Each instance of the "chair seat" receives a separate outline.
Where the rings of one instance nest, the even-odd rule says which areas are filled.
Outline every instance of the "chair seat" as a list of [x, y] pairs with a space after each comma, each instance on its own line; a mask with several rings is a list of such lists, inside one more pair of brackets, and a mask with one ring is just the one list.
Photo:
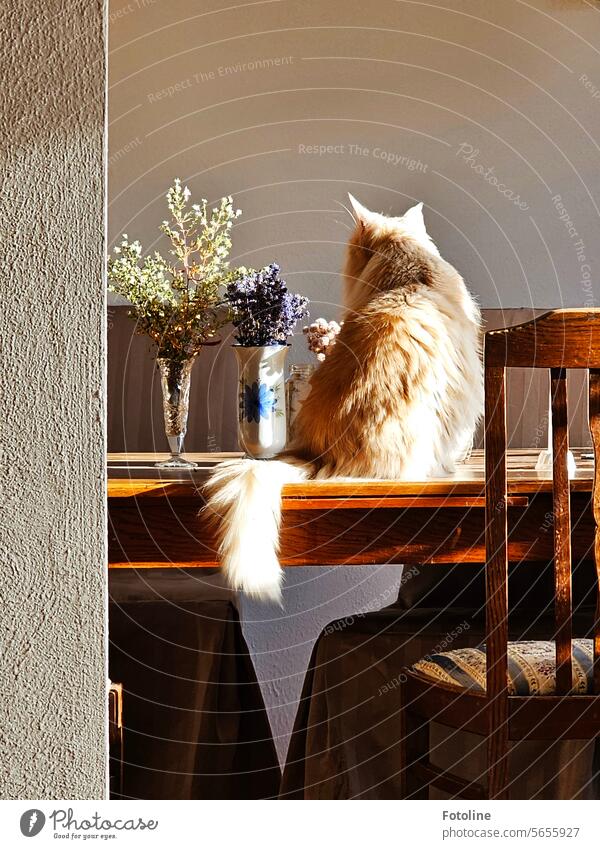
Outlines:
[[[508, 643], [508, 685], [510, 696], [554, 695], [556, 691], [555, 643], [551, 641], [521, 641]], [[410, 669], [437, 682], [475, 691], [484, 692], [486, 688], [486, 651], [484, 645], [477, 648], [465, 648], [432, 654], [415, 663]], [[572, 645], [572, 676], [574, 694], [593, 694], [593, 641], [589, 639], [574, 639]]]

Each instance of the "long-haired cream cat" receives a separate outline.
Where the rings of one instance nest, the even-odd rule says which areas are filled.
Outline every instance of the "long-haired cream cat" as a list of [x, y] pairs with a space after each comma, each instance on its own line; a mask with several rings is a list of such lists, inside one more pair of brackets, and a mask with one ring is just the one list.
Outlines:
[[463, 452], [472, 435], [482, 411], [481, 320], [479, 310], [458, 272], [442, 258], [426, 231], [420, 203], [398, 218], [369, 211], [351, 196], [356, 225], [348, 245], [345, 269], [345, 320], [335, 346], [311, 379], [311, 389], [295, 421], [295, 439], [278, 461], [242, 459], [219, 464], [207, 486], [209, 508], [217, 519], [220, 560], [231, 585], [252, 595], [280, 600], [282, 573], [277, 556], [281, 509], [281, 491], [284, 484], [312, 478], [351, 477], [421, 480], [429, 476], [452, 473], [455, 459]]

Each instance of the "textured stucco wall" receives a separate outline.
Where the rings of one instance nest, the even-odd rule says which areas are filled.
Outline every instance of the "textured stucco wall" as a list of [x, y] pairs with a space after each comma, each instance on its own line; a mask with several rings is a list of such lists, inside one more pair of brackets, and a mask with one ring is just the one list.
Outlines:
[[103, 798], [106, 791], [105, 700], [105, 585], [104, 430], [103, 151], [105, 62], [102, 0], [4, 0], [0, 6], [0, 58], [2, 85], [0, 89], [0, 287], [3, 313], [0, 352], [1, 437], [0, 588], [0, 796], [4, 798]]

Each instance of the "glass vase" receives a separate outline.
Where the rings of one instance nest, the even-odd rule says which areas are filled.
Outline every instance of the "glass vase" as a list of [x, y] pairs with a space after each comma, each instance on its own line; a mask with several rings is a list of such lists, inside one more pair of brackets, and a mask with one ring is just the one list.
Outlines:
[[265, 459], [275, 456], [285, 448], [286, 440], [286, 421], [284, 372], [288, 346], [282, 345], [273, 345], [260, 347], [233, 346], [238, 362], [239, 385], [238, 408], [238, 438], [240, 446], [248, 455], [257, 459]]
[[156, 362], [159, 369], [163, 401], [164, 424], [171, 457], [167, 460], [156, 464], [157, 468], [191, 469], [196, 468], [197, 464], [186, 460], [182, 457], [184, 438], [186, 433], [189, 407], [189, 398], [191, 379], [191, 373], [196, 357], [184, 359], [157, 358]]
[[286, 383], [286, 404], [287, 426], [287, 436], [288, 444], [291, 443], [294, 437], [294, 423], [297, 415], [303, 402], [310, 392], [311, 386], [310, 380], [315, 370], [314, 364], [293, 364], [290, 369], [290, 375]]

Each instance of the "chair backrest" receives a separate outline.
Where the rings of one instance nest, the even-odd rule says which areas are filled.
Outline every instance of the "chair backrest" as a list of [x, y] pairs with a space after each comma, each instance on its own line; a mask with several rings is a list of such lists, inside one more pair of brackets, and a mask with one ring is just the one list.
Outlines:
[[[553, 445], [553, 524], [555, 595], [555, 634], [557, 673], [557, 695], [564, 695], [572, 690], [572, 625], [570, 489], [567, 466], [568, 438], [567, 384], [566, 369], [589, 369], [589, 421], [595, 459], [592, 507], [596, 527], [593, 548], [600, 592], [600, 397], [600, 309], [581, 310], [562, 309], [549, 312], [527, 323], [486, 333], [484, 354], [485, 374], [486, 547], [487, 695], [498, 703], [496, 720], [499, 725], [506, 721], [506, 699], [497, 699], [507, 695], [507, 673], [508, 609], [507, 588], [508, 554], [506, 450], [506, 367], [549, 368], [551, 379], [551, 410]], [[600, 695], [600, 596], [594, 627], [594, 693]]]

